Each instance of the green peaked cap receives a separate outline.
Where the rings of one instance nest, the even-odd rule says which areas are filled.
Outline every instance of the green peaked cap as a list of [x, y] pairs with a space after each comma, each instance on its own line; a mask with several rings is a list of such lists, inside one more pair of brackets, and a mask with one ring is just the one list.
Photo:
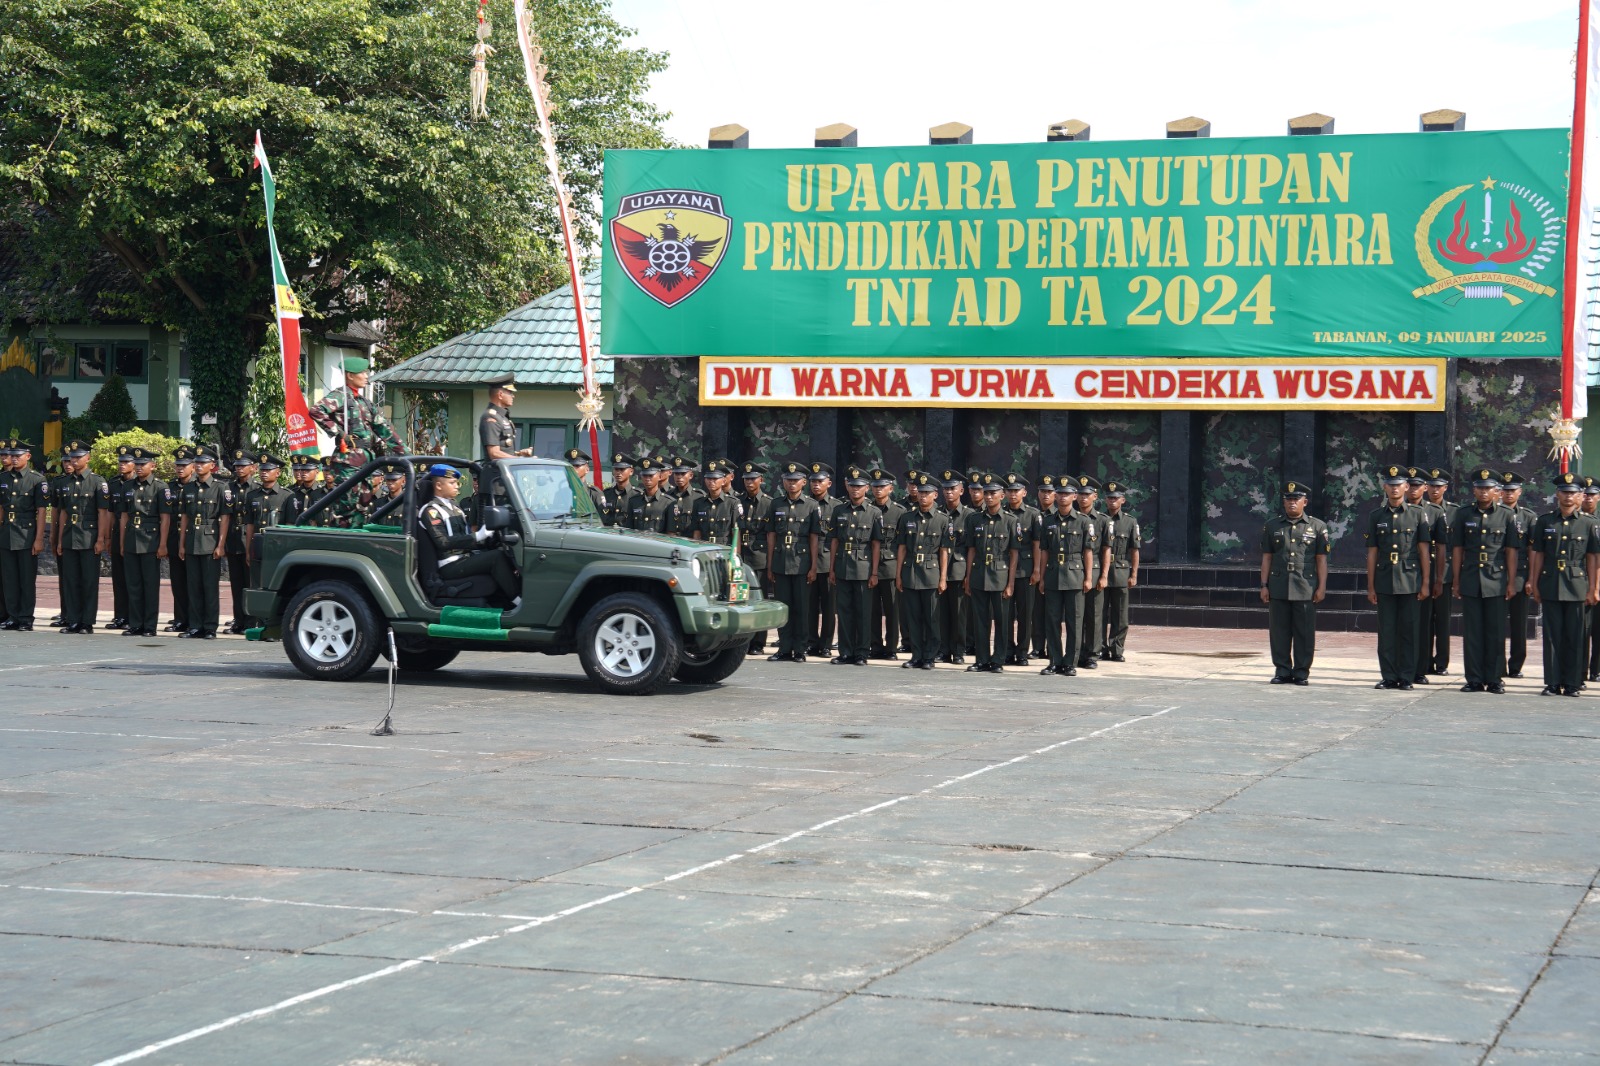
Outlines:
[[371, 366], [371, 361], [363, 356], [345, 356], [342, 362], [342, 370], [347, 373], [365, 373], [369, 371]]

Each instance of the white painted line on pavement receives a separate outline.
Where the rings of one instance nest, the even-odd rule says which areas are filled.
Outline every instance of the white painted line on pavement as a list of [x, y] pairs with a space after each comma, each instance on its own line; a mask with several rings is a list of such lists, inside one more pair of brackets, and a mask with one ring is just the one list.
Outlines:
[[212, 738], [200, 737], [184, 737], [157, 735], [151, 735], [90, 731], [66, 730], [20, 727], [0, 727], [0, 732], [19, 732], [76, 735], [85, 735], [148, 739], [183, 740], [207, 740]]
[[531, 915], [443, 910], [424, 910], [366, 905], [335, 904], [267, 897], [219, 894], [181, 893], [143, 890], [100, 889], [14, 884], [0, 884], [0, 890], [7, 890], [84, 895], [205, 901], [256, 903], [304, 908], [373, 913], [387, 913], [418, 916], [438, 916], [484, 918], [512, 921], [525, 921], [535, 919]]
[[40, 663], [8, 667], [0, 667], [0, 672], [5, 672], [23, 670], [34, 670], [112, 662], [127, 661], [122, 657], [62, 663]]
[[1138, 715], [1091, 732], [1064, 740], [947, 780], [914, 793], [903, 795], [814, 825], [791, 834], [667, 876], [643, 885], [638, 885], [491, 933], [465, 940], [428, 955], [417, 957], [347, 980], [327, 985], [252, 1011], [239, 1014], [102, 1061], [94, 1066], [121, 1066], [189, 1041], [393, 974], [399, 973], [467, 950], [701, 873], [845, 822], [945, 788], [1001, 768], [1011, 766], [1073, 744], [1077, 744], [1139, 722], [1157, 718], [1177, 709], [1176, 705], [1154, 713]]

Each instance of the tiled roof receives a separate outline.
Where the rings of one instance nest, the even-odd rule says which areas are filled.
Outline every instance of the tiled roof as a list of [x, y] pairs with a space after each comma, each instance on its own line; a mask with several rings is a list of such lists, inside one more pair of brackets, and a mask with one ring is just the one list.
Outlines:
[[[515, 310], [480, 331], [464, 333], [376, 375], [388, 385], [444, 387], [481, 384], [512, 372], [518, 385], [582, 385], [581, 359], [570, 286], [565, 285]], [[596, 385], [607, 386], [613, 383], [612, 359], [598, 355], [601, 312], [599, 271], [582, 278], [589, 318], [596, 335], [591, 341], [595, 354]]]

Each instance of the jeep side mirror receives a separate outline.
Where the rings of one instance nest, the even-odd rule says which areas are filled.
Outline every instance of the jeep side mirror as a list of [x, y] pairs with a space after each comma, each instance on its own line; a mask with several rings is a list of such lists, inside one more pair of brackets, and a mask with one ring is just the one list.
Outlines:
[[512, 512], [509, 508], [500, 506], [487, 506], [482, 509], [482, 524], [484, 528], [495, 531], [505, 530], [514, 528], [516, 523]]

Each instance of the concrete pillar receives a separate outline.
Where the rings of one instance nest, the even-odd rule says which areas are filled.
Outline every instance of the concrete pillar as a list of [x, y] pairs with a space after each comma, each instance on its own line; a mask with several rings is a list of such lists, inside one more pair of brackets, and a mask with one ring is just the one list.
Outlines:
[[1313, 500], [1320, 491], [1322, 478], [1322, 464], [1320, 460], [1321, 442], [1319, 435], [1321, 420], [1315, 411], [1283, 411], [1280, 480], [1300, 480], [1311, 486]]
[[1157, 546], [1160, 564], [1171, 566], [1196, 561], [1198, 554], [1198, 524], [1193, 509], [1198, 496], [1198, 480], [1195, 460], [1200, 450], [1196, 447], [1197, 415], [1183, 411], [1167, 411], [1160, 414], [1160, 457]]
[[1209, 138], [1211, 130], [1210, 121], [1194, 116], [1172, 120], [1166, 124], [1166, 137], [1170, 139]]
[[749, 149], [749, 130], [738, 124], [726, 124], [714, 128], [709, 132], [707, 147], [713, 149]]
[[1465, 131], [1465, 113], [1450, 109], [1440, 109], [1420, 114], [1419, 119], [1419, 129], [1424, 132]]
[[930, 407], [923, 410], [923, 458], [921, 469], [935, 475], [945, 469], [958, 467], [965, 458], [965, 440], [958, 441], [956, 411], [950, 408], [936, 408]]
[[816, 129], [814, 136], [814, 147], [857, 147], [858, 130], [846, 123], [834, 123]]
[[[1449, 358], [1446, 362], [1445, 391], [1445, 410], [1438, 412], [1418, 412], [1413, 415], [1411, 461], [1415, 465], [1453, 469], [1457, 383], [1457, 360]], [[1426, 132], [1465, 131], [1465, 113], [1450, 109], [1440, 109], [1419, 115], [1420, 130]]]
[[1335, 120], [1331, 117], [1315, 112], [1289, 119], [1287, 133], [1292, 136], [1319, 135], [1330, 135], [1334, 133]]
[[973, 127], [959, 122], [948, 122], [929, 128], [929, 145], [966, 144], [973, 144]]
[[1076, 119], [1068, 119], [1051, 124], [1047, 129], [1047, 141], [1079, 141], [1086, 142], [1090, 140], [1091, 129], [1089, 124]]
[[1075, 424], [1081, 416], [1081, 412], [1069, 410], [1047, 410], [1040, 411], [1039, 448], [1039, 468], [1034, 475], [1077, 473], [1077, 468], [1073, 463], [1075, 448], [1075, 437], [1082, 436]]
[[850, 408], [830, 407], [813, 407], [809, 413], [809, 426], [810, 448], [806, 458], [813, 460], [820, 460], [832, 466], [836, 471], [835, 483], [842, 493], [842, 483], [838, 474], [843, 465], [852, 459], [852, 435], [853, 413]]

